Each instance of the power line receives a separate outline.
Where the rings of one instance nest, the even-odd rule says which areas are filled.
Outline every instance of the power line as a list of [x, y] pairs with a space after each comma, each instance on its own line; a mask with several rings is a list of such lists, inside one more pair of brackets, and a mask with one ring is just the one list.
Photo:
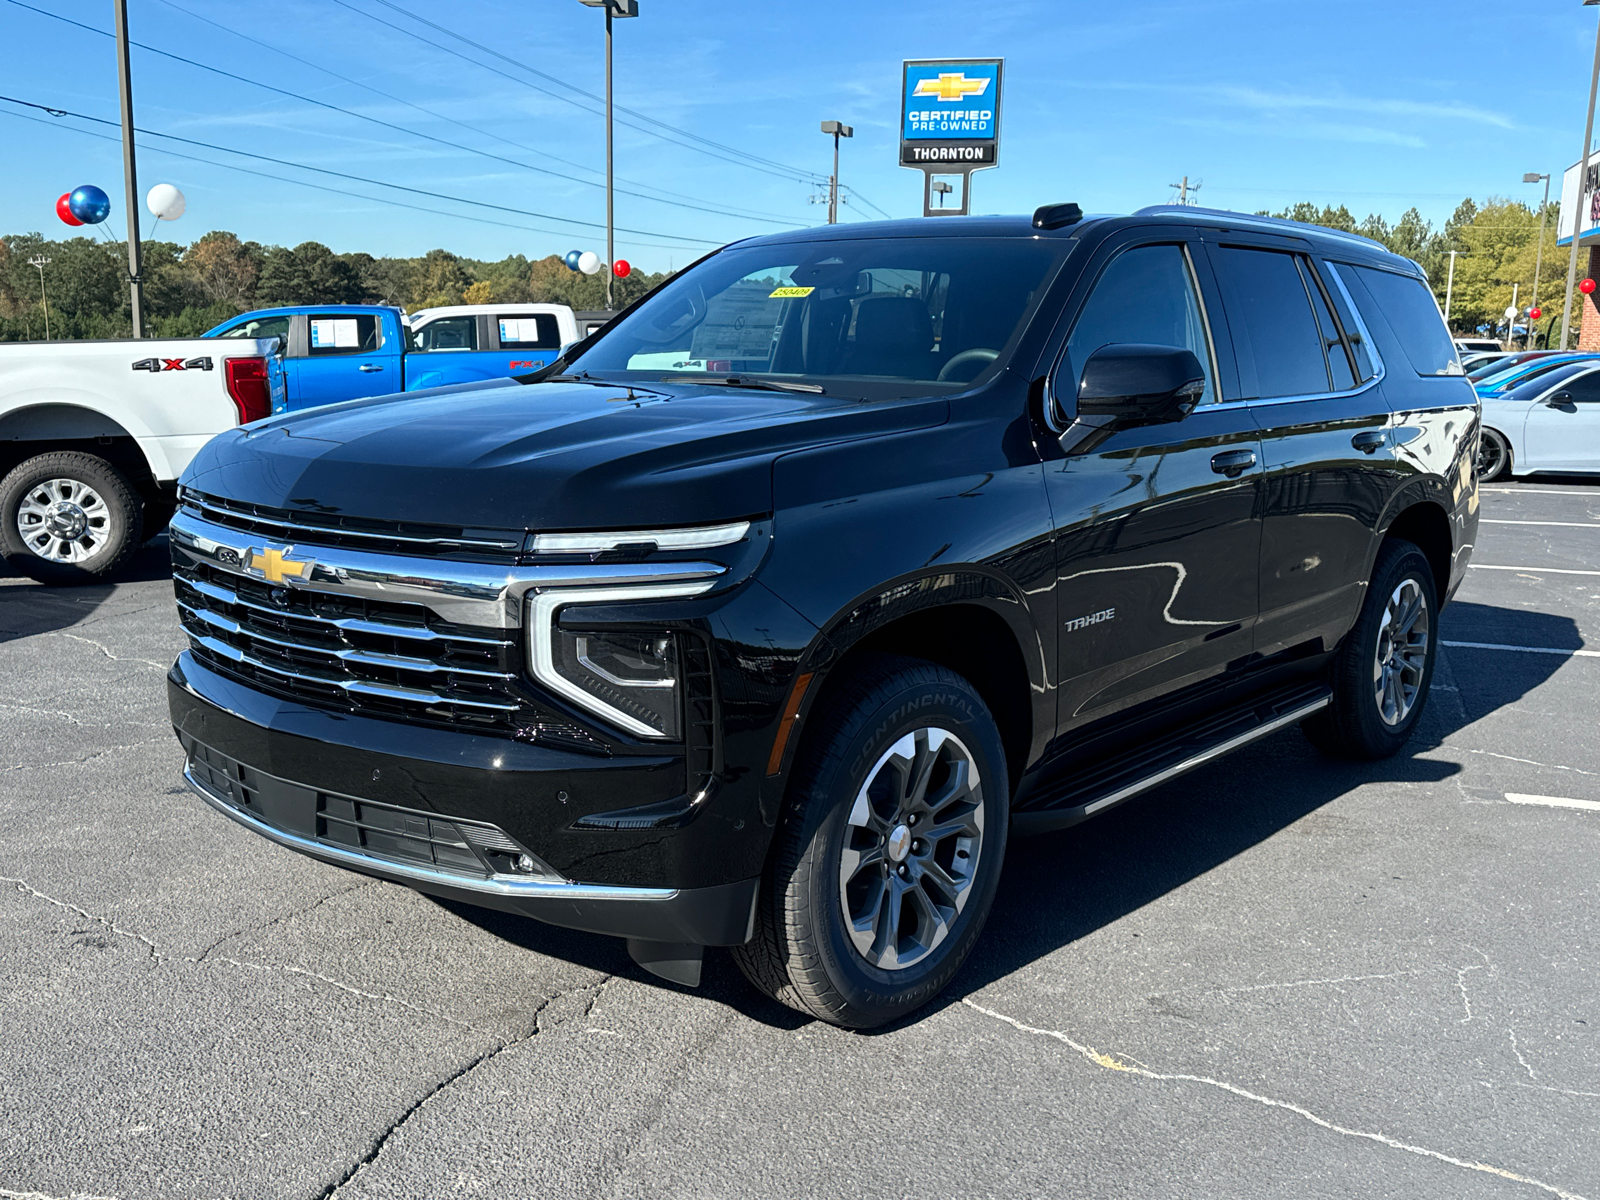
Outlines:
[[856, 199], [879, 214], [886, 219], [893, 219], [891, 215], [861, 194], [859, 190], [850, 185], [840, 184], [841, 189], [849, 192], [854, 195]]
[[[378, 17], [357, 7], [345, 0], [332, 0], [337, 4], [391, 31], [405, 35], [433, 48], [545, 95], [572, 105], [591, 115], [603, 115], [572, 98], [508, 73]], [[731, 158], [700, 145], [684, 142], [626, 120], [616, 122], [682, 148], [696, 151], [717, 159], [788, 180], [815, 184], [824, 179], [822, 175], [778, 164], [777, 170], [761, 164], [768, 161], [731, 148], [731, 152], [742, 157]], [[396, 9], [415, 20], [542, 78], [549, 79], [584, 96], [591, 94], [463, 37], [402, 9]], [[675, 127], [648, 117], [640, 118], [668, 130], [677, 131]], [[685, 136], [714, 146], [720, 145], [683, 130]], [[619, 110], [637, 116], [633, 111], [617, 106]]]
[[[431, 142], [521, 168], [588, 186], [599, 186], [594, 182], [463, 145], [279, 87], [136, 41], [132, 43], [140, 49], [208, 72], [355, 118]], [[108, 32], [17, 0], [8, 0], [14, 5], [102, 36], [114, 36]], [[723, 216], [737, 216], [732, 213], [702, 205], [662, 199], [618, 188], [630, 196]], [[786, 224], [792, 227], [803, 227], [799, 222], [745, 217], [767, 223]], [[565, 219], [547, 216], [547, 219]]]
[[[595, 228], [604, 228], [603, 223], [582, 220], [531, 210], [522, 209], [390, 182], [338, 171], [153, 130], [135, 127], [138, 133], [293, 168], [419, 195], [518, 215]], [[113, 121], [0, 94], [0, 99], [55, 115], [65, 115], [103, 125], [120, 125]], [[654, 231], [619, 227], [618, 231], [703, 245], [721, 245], [716, 241]]]
[[[310, 68], [339, 81], [394, 102], [402, 104], [435, 119], [447, 122], [502, 143], [584, 171], [599, 173], [598, 169], [539, 148], [507, 138], [491, 130], [454, 118], [335, 71], [221, 23], [169, 0], [159, 0], [164, 5], [233, 36]], [[785, 215], [728, 207], [718, 212], [743, 218], [775, 218], [777, 222], [795, 222]], [[679, 199], [698, 202], [700, 198], [618, 175], [619, 180]], [[604, 186], [598, 181], [579, 180], [592, 186]]]
[[[266, 172], [185, 153], [159, 146], [144, 146], [145, 151], [209, 165], [286, 184], [354, 198], [369, 202], [500, 227], [563, 237], [569, 236], [568, 232], [522, 225], [422, 206], [383, 197], [376, 197], [297, 179], [289, 179]], [[0, 110], [0, 114], [97, 139], [120, 144], [120, 138], [83, 129], [20, 113]], [[628, 239], [624, 245], [675, 250], [683, 247]]]

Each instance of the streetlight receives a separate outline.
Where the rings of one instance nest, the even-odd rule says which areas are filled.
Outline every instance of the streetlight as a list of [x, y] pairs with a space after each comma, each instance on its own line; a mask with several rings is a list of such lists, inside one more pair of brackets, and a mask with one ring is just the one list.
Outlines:
[[[1600, 25], [1597, 25], [1595, 57], [1592, 71], [1583, 148], [1580, 156], [1577, 197], [1572, 216], [1573, 229], [1563, 317], [1561, 349], [1566, 350], [1569, 334], [1573, 292], [1576, 278], [1585, 180], [1587, 175], [1593, 129], [1596, 92], [1600, 85]], [[1583, 0], [1584, 7], [1600, 5], [1600, 0]]]
[[45, 329], [45, 340], [50, 340], [48, 320], [48, 307], [46, 294], [43, 268], [51, 262], [50, 258], [41, 254], [27, 260], [29, 265], [33, 265], [38, 269], [41, 283], [41, 299], [44, 313]]
[[931, 183], [931, 190], [939, 195], [939, 206], [942, 210], [944, 206], [944, 196], [952, 192], [954, 187], [947, 182], [942, 180], [936, 180]]
[[[1525, 173], [1523, 177], [1523, 183], [1537, 183], [1542, 179], [1545, 185], [1544, 196], [1540, 211], [1539, 241], [1536, 250], [1536, 261], [1532, 295], [1529, 309], [1538, 307], [1538, 291], [1540, 272], [1542, 261], [1542, 248], [1549, 194], [1551, 174]], [[1533, 336], [1531, 320], [1528, 337], [1531, 342]]]
[[848, 138], [853, 137], [853, 127], [832, 120], [821, 122], [820, 128], [822, 133], [832, 135], [834, 144], [833, 172], [830, 177], [828, 223], [833, 224], [837, 222], [839, 163], [839, 141], [841, 137]]
[[615, 262], [614, 242], [613, 151], [613, 81], [612, 58], [612, 18], [638, 17], [638, 0], [580, 0], [587, 7], [602, 7], [605, 11], [606, 51], [605, 79], [606, 119], [606, 307], [608, 311], [614, 309], [613, 288], [615, 275], [611, 268]]
[[118, 70], [126, 203], [127, 249], [132, 337], [140, 339], [144, 336], [143, 282], [141, 276], [141, 251], [138, 230], [138, 196], [131, 87], [131, 74], [126, 0], [117, 0], [113, 8]]

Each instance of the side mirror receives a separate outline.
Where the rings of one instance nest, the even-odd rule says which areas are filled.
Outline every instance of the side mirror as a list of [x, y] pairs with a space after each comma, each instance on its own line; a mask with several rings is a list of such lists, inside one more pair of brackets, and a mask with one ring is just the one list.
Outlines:
[[1130, 343], [1106, 345], [1095, 351], [1085, 363], [1078, 387], [1077, 408], [1078, 418], [1111, 418], [1119, 427], [1179, 421], [1188, 414], [1205, 390], [1205, 372], [1195, 353], [1187, 349], [1173, 346]]
[[1563, 389], [1545, 398], [1543, 403], [1550, 407], [1566, 407], [1574, 404], [1571, 394]]

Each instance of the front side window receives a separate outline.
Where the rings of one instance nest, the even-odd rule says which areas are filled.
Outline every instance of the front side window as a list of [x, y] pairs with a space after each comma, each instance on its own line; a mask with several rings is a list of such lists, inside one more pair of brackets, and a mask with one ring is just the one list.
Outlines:
[[260, 338], [275, 337], [287, 339], [289, 329], [290, 317], [284, 316], [254, 317], [245, 319], [215, 335], [222, 338]]
[[[1329, 392], [1331, 384], [1323, 341], [1296, 255], [1280, 251], [1238, 247], [1221, 247], [1213, 252], [1227, 308], [1228, 323], [1241, 369], [1241, 386], [1256, 398], [1275, 398], [1313, 395]], [[1253, 367], [1254, 389], [1247, 381]]]
[[1574, 403], [1589, 404], [1600, 403], [1600, 372], [1588, 372], [1568, 381], [1558, 389], [1566, 393]]
[[413, 349], [419, 352], [468, 351], [477, 349], [477, 317], [468, 315], [439, 318], [413, 330]]
[[372, 314], [360, 314], [350, 315], [334, 313], [312, 314], [309, 319], [308, 351], [312, 357], [347, 354], [369, 353], [377, 349], [380, 344], [378, 318]]
[[1077, 317], [1066, 347], [1066, 365], [1071, 374], [1067, 386], [1057, 385], [1056, 394], [1064, 402], [1076, 393], [1076, 381], [1089, 357], [1100, 347], [1111, 344], [1139, 343], [1183, 347], [1192, 351], [1206, 370], [1206, 382], [1200, 405], [1215, 402], [1211, 350], [1191, 269], [1183, 247], [1176, 245], [1141, 246], [1124, 252], [1106, 267]]
[[926, 237], [783, 243], [729, 248], [676, 278], [606, 332], [568, 368], [603, 377], [648, 378], [698, 373], [772, 377], [819, 384], [831, 393], [876, 394], [954, 390], [997, 372], [1012, 352], [1029, 315], [1069, 244], [1055, 239]]

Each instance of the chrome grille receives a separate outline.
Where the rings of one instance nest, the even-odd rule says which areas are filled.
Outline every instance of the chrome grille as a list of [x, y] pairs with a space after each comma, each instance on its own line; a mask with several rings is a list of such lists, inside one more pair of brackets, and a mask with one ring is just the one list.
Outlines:
[[525, 533], [520, 530], [483, 529], [378, 520], [317, 511], [291, 510], [221, 498], [185, 488], [180, 502], [183, 509], [213, 524], [267, 539], [427, 557], [448, 557], [465, 561], [516, 562], [522, 550]]
[[514, 632], [443, 623], [423, 605], [349, 597], [297, 587], [277, 587], [174, 553], [174, 584], [181, 621], [195, 653], [206, 665], [243, 678], [262, 689], [327, 706], [375, 715], [511, 730], [524, 706], [514, 687], [520, 660]]

